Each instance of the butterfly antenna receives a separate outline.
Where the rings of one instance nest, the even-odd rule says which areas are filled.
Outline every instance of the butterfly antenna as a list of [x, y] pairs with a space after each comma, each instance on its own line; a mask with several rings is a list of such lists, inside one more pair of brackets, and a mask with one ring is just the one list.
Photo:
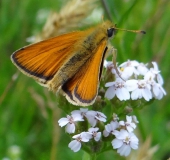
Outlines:
[[114, 29], [124, 31], [136, 33], [139, 33], [146, 34], [146, 32], [142, 30], [133, 30], [123, 29], [115, 27], [114, 28]]

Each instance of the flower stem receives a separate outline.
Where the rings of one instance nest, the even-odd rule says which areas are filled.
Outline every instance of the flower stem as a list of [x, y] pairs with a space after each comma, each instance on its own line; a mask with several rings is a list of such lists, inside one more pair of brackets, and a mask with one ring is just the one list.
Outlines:
[[141, 119], [138, 111], [136, 110], [134, 110], [135, 115], [138, 117], [138, 121], [140, 122], [138, 125], [139, 131], [140, 129], [140, 133], [141, 135], [143, 140], [146, 139], [146, 133], [145, 135], [144, 125], [142, 124], [142, 120]]
[[97, 157], [96, 153], [92, 153], [92, 154], [85, 152], [84, 153], [82, 159], [83, 160], [96, 160], [97, 158]]
[[91, 159], [89, 160], [96, 160], [97, 158], [97, 157], [96, 153], [94, 153], [90, 155], [91, 157]]

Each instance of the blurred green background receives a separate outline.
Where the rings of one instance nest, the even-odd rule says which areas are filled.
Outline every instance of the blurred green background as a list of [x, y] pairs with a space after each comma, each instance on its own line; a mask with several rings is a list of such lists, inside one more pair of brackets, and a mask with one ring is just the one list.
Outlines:
[[[64, 129], [58, 128], [58, 120], [61, 116], [61, 112], [57, 105], [57, 97], [39, 85], [33, 80], [18, 72], [16, 68], [10, 61], [10, 55], [16, 50], [28, 44], [25, 39], [39, 33], [42, 29], [47, 17], [52, 10], [58, 12], [68, 1], [56, 0], [0, 0], [0, 159], [8, 159], [13, 160], [20, 159], [27, 160], [31, 159], [40, 160], [56, 159], [58, 160], [71, 159], [75, 158], [80, 159], [83, 152], [73, 153], [67, 146], [70, 140], [64, 133]], [[147, 137], [152, 136], [152, 146], [159, 145], [159, 149], [154, 155], [154, 160], [166, 160], [170, 155], [170, 100], [169, 96], [170, 80], [169, 66], [170, 62], [170, 4], [169, 0], [111, 0], [107, 0], [106, 3], [109, 9], [109, 15], [120, 28], [135, 29], [142, 29], [146, 31], [147, 35], [138, 35], [126, 32], [119, 32], [111, 42], [118, 51], [118, 62], [121, 63], [128, 59], [135, 60], [146, 63], [154, 61], [158, 63], [165, 82], [164, 86], [168, 94], [161, 101], [155, 100], [152, 104], [147, 106], [138, 112], [138, 118], [140, 122], [140, 130], [138, 134], [141, 144]], [[116, 158], [116, 153], [111, 151], [99, 156], [99, 159], [105, 159], [110, 160]], [[101, 1], [97, 1], [97, 8], [102, 8], [105, 19], [109, 18], [108, 17]], [[16, 74], [19, 77], [15, 80]]]

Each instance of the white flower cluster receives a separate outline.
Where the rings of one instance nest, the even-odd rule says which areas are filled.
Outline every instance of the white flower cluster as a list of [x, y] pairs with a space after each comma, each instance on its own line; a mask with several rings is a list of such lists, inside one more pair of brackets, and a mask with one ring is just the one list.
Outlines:
[[136, 127], [136, 123], [139, 123], [136, 118], [136, 116], [126, 116], [126, 121], [118, 121], [118, 118], [115, 118], [115, 114], [113, 114], [113, 119], [109, 124], [105, 125], [105, 129], [103, 132], [104, 137], [112, 136], [116, 137], [111, 142], [114, 149], [117, 149], [117, 152], [122, 156], [128, 156], [130, 153], [132, 148], [133, 149], [135, 150], [138, 149], [138, 141], [139, 141], [135, 134], [134, 135], [133, 131]]
[[[58, 122], [60, 127], [66, 126], [65, 131], [70, 134], [75, 133], [76, 129], [77, 122], [80, 121], [88, 121], [91, 127], [86, 131], [80, 132], [82, 133], [77, 134], [72, 137], [75, 140], [73, 140], [69, 143], [68, 147], [75, 152], [79, 151], [81, 149], [82, 143], [83, 142], [88, 142], [92, 139], [97, 142], [100, 141], [104, 142], [104, 137], [113, 136], [115, 137], [111, 143], [113, 147], [113, 149], [117, 149], [117, 152], [122, 156], [127, 156], [130, 154], [131, 148], [133, 149], [137, 149], [138, 147], [138, 139], [133, 132], [133, 131], [136, 127], [136, 123], [138, 123], [136, 116], [126, 116], [126, 121], [118, 121], [119, 119], [116, 114], [113, 114], [113, 119], [109, 124], [105, 125], [105, 130], [100, 132], [101, 125], [100, 124], [100, 128], [96, 127], [99, 123], [101, 123], [106, 122], [106, 118], [107, 118], [102, 112], [94, 111], [82, 108], [79, 109], [81, 110], [75, 110], [71, 112], [71, 116], [67, 115], [67, 118], [61, 118]], [[103, 132], [103, 136], [102, 138], [102, 134]]]
[[116, 95], [118, 99], [122, 101], [123, 100], [129, 100], [130, 98], [133, 100], [142, 99], [142, 98], [146, 100], [147, 101], [151, 100], [153, 98], [158, 99], [160, 100], [166, 93], [162, 86], [163, 86], [163, 79], [158, 68], [158, 66], [156, 62], [152, 62], [153, 68], [147, 68], [147, 64], [140, 63], [136, 61], [132, 61], [128, 60], [128, 61], [123, 63], [117, 67], [117, 69], [114, 68], [114, 64], [111, 62], [105, 61], [104, 65], [111, 73], [115, 75], [115, 79], [113, 82], [109, 82], [105, 84], [105, 87], [108, 87], [107, 92], [106, 90], [105, 97], [112, 100]]

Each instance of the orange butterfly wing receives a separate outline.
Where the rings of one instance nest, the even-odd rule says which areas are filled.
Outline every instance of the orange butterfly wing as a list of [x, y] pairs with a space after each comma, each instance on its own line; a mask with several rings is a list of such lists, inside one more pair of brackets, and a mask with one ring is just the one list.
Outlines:
[[68, 59], [72, 56], [71, 54], [73, 51], [73, 46], [77, 41], [81, 39], [84, 34], [84, 33], [80, 31], [78, 32], [73, 32], [56, 37], [36, 43], [25, 47], [18, 50], [12, 54], [11, 59], [14, 64], [25, 74], [31, 77], [32, 77], [41, 83], [45, 83], [49, 80], [51, 80], [58, 70], [65, 62]]
[[100, 79], [103, 63], [105, 52], [106, 54], [107, 46], [106, 48], [107, 41], [105, 40], [104, 39], [94, 51], [93, 56], [88, 59], [86, 63], [82, 66], [76, 74], [62, 86], [62, 88], [66, 96], [66, 97], [71, 103], [76, 105], [87, 106], [93, 103], [94, 103], [96, 97], [98, 92], [99, 79]]

